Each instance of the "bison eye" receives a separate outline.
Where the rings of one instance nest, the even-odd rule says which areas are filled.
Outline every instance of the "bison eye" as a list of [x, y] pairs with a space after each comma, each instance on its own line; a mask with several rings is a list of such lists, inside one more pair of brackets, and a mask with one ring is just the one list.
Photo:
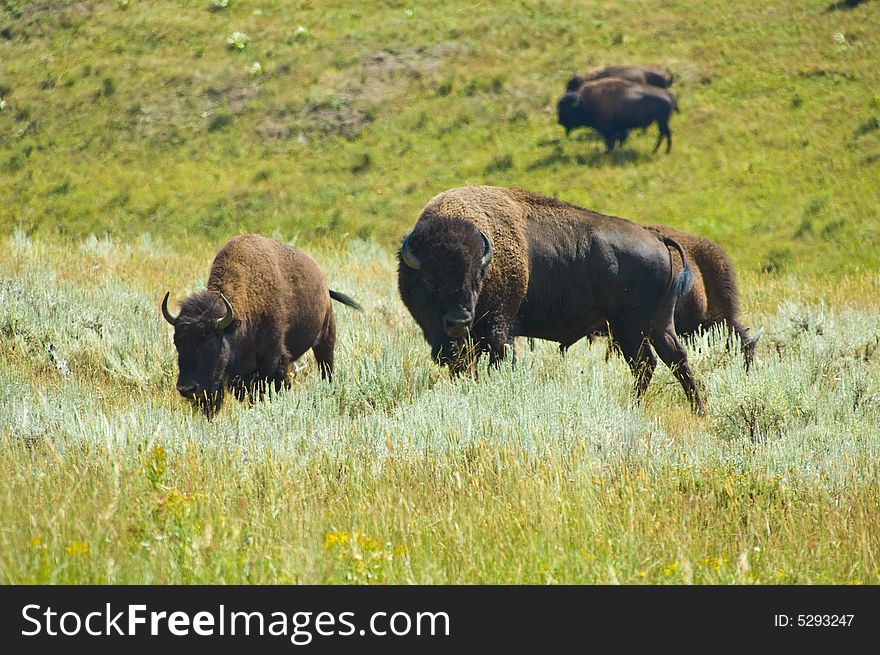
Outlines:
[[436, 283], [433, 279], [425, 278], [424, 283], [425, 288], [430, 292], [436, 292], [438, 288]]

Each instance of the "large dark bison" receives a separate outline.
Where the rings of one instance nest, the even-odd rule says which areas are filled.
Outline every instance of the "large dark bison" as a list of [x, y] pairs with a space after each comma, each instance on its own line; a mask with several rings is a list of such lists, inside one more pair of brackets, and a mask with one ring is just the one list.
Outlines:
[[[491, 187], [465, 187], [447, 191], [433, 198], [422, 211], [413, 230], [404, 238], [399, 253], [398, 280], [401, 298], [431, 346], [433, 358], [457, 372], [467, 369], [482, 352], [488, 352], [492, 364], [502, 361], [517, 335], [571, 344], [609, 324], [636, 377], [636, 393], [643, 394], [657, 364], [651, 346], [675, 374], [696, 411], [704, 410], [685, 352], [676, 335], [673, 320], [675, 302], [688, 288], [691, 273], [685, 254], [674, 240], [662, 237], [624, 219], [604, 215], [522, 190]], [[680, 252], [685, 267], [675, 274], [670, 247]]]
[[617, 77], [641, 84], [645, 84], [661, 88], [667, 88], [671, 86], [673, 81], [673, 76], [671, 72], [664, 68], [652, 66], [598, 66], [582, 74], [576, 74], [569, 80], [566, 87], [566, 91], [576, 91], [584, 82], [611, 77]]
[[[708, 239], [664, 225], [644, 225], [647, 229], [674, 240], [682, 246], [692, 266], [693, 280], [691, 287], [676, 303], [674, 315], [675, 331], [680, 336], [690, 336], [701, 330], [707, 330], [715, 326], [723, 325], [739, 339], [747, 372], [752, 364], [757, 343], [763, 331], [759, 329], [753, 337], [739, 320], [739, 301], [737, 285], [732, 265], [721, 247]], [[683, 261], [676, 252], [672, 261], [676, 272], [683, 270]], [[603, 329], [592, 337], [605, 335], [607, 331]], [[560, 348], [563, 354], [569, 345], [561, 344]]]
[[289, 386], [288, 371], [290, 365], [311, 347], [323, 378], [332, 379], [336, 334], [331, 298], [360, 310], [359, 305], [349, 297], [328, 289], [323, 272], [313, 258], [304, 252], [257, 234], [246, 234], [235, 237], [223, 246], [213, 261], [206, 290], [192, 295], [183, 302], [177, 317], [170, 314], [167, 304], [170, 292], [165, 294], [161, 307], [164, 318], [174, 326], [174, 341], [178, 354], [179, 374], [176, 386], [179, 393], [199, 405], [209, 417], [221, 406], [225, 389], [229, 388], [241, 400], [273, 383], [276, 391]]
[[666, 90], [617, 78], [606, 78], [582, 84], [576, 91], [566, 93], [557, 103], [558, 122], [565, 128], [567, 134], [577, 127], [592, 127], [602, 135], [609, 153], [617, 143], [623, 144], [631, 129], [647, 127], [656, 121], [659, 133], [654, 152], [658, 150], [665, 136], [667, 143], [666, 153], [671, 150], [671, 131], [669, 127], [669, 119], [673, 111], [679, 111], [675, 98]]

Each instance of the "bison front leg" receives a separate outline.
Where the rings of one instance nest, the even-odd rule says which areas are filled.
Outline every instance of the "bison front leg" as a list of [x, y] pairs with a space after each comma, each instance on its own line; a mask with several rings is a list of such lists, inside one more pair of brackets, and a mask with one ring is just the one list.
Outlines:
[[229, 387], [237, 401], [243, 401], [247, 399], [253, 400], [252, 395], [252, 390], [254, 382], [254, 377], [252, 376], [246, 379], [241, 376], [236, 376], [230, 380]]
[[606, 148], [605, 153], [607, 154], [611, 152], [614, 148], [617, 137], [617, 132], [605, 133], [603, 131], [602, 136], [605, 142]]
[[690, 368], [686, 352], [673, 329], [670, 326], [663, 330], [656, 330], [652, 335], [652, 341], [659, 356], [671, 370], [683, 388], [688, 399], [695, 413], [701, 415], [705, 414], [705, 406], [700, 394], [697, 383]]
[[645, 337], [640, 333], [625, 328], [616, 330], [612, 328], [613, 339], [609, 342], [615, 344], [623, 355], [630, 367], [636, 379], [635, 386], [636, 397], [641, 397], [645, 392], [653, 376], [657, 361]]
[[488, 321], [483, 328], [482, 334], [477, 340], [479, 345], [478, 354], [488, 350], [490, 366], [497, 368], [505, 358], [509, 349], [513, 364], [516, 364], [516, 355], [513, 343], [509, 322], [502, 317], [498, 317]]

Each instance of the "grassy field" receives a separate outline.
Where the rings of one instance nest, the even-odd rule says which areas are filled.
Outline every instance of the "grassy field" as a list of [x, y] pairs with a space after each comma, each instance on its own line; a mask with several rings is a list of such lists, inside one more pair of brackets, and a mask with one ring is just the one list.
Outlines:
[[[880, 14], [871, 2], [851, 10], [827, 10], [830, 0], [803, 3], [727, 2], [236, 2], [215, 11], [205, 2], [0, 2], [0, 551], [0, 583], [880, 583], [880, 107]], [[550, 342], [522, 352], [517, 365], [455, 381], [429, 360], [429, 349], [396, 294], [394, 249], [431, 195], [466, 182], [519, 186], [637, 221], [669, 223], [714, 238], [726, 248], [739, 271], [746, 325], [765, 327], [756, 367], [748, 376], [717, 334], [701, 336], [688, 348], [709, 404], [707, 417], [693, 417], [672, 374], [660, 367], [643, 404], [633, 403], [629, 368], [616, 356], [605, 362], [605, 343], [577, 344], [563, 360]], [[308, 249], [323, 264], [333, 287], [360, 300], [364, 314], [336, 305], [340, 333], [335, 384], [322, 383], [308, 354], [290, 392], [253, 405], [228, 402], [211, 423], [177, 397], [175, 348], [157, 306], [166, 288], [177, 298], [203, 287], [212, 256], [227, 237], [255, 230]], [[591, 133], [564, 138], [553, 109], [569, 74], [595, 63], [667, 64], [682, 112], [672, 119], [673, 152], [651, 155], [655, 135], [636, 135], [609, 157]]]

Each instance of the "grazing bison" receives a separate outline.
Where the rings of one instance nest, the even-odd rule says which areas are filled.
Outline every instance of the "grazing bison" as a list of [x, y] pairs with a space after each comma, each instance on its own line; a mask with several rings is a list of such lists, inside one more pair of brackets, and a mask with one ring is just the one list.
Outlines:
[[164, 318], [174, 326], [174, 341], [178, 354], [179, 374], [176, 386], [179, 393], [202, 407], [209, 417], [221, 406], [225, 388], [230, 388], [238, 399], [265, 389], [272, 382], [276, 391], [289, 386], [288, 367], [311, 347], [323, 378], [332, 379], [335, 338], [335, 324], [330, 298], [360, 310], [355, 301], [342, 294], [329, 290], [323, 273], [314, 259], [304, 252], [260, 235], [246, 234], [235, 237], [223, 246], [214, 259], [205, 291], [191, 295], [182, 304], [178, 316], [171, 315], [167, 305], [170, 292], [165, 294], [161, 307]]
[[[503, 359], [515, 336], [541, 338], [569, 345], [609, 323], [636, 377], [636, 393], [643, 394], [657, 364], [651, 346], [675, 374], [694, 408], [701, 412], [704, 408], [685, 353], [674, 330], [673, 316], [676, 300], [687, 290], [691, 271], [685, 254], [674, 240], [661, 237], [627, 220], [604, 215], [518, 189], [491, 187], [465, 187], [447, 191], [433, 198], [422, 211], [413, 230], [404, 238], [399, 253], [398, 281], [401, 298], [431, 346], [433, 358], [457, 372], [467, 369], [482, 352], [488, 351], [492, 365]], [[678, 250], [684, 263], [681, 273], [674, 273], [670, 248]]]
[[[701, 330], [706, 330], [718, 325], [724, 325], [739, 338], [747, 372], [753, 362], [755, 349], [763, 329], [750, 337], [747, 330], [738, 320], [739, 309], [738, 290], [732, 265], [721, 247], [708, 239], [664, 225], [646, 225], [647, 229], [674, 240], [682, 246], [692, 266], [693, 274], [693, 285], [676, 303], [674, 315], [675, 331], [680, 336], [689, 336]], [[682, 270], [683, 262], [677, 254], [673, 259], [676, 272]], [[592, 337], [606, 335], [607, 331], [603, 329]], [[561, 345], [563, 354], [568, 346]], [[613, 343], [611, 348], [618, 349]]]
[[575, 75], [568, 81], [566, 91], [576, 91], [584, 82], [613, 77], [625, 79], [636, 83], [645, 84], [665, 89], [671, 86], [673, 81], [673, 74], [664, 68], [651, 66], [598, 66], [581, 75]]
[[669, 92], [662, 89], [617, 78], [606, 78], [582, 84], [576, 91], [567, 93], [559, 100], [557, 107], [558, 122], [565, 128], [567, 134], [577, 127], [592, 127], [602, 135], [609, 153], [617, 143], [622, 144], [626, 139], [630, 129], [646, 127], [654, 122], [658, 124], [659, 133], [654, 152], [658, 150], [665, 136], [667, 143], [666, 153], [671, 150], [671, 134], [669, 122], [672, 111], [679, 111], [676, 100]]

